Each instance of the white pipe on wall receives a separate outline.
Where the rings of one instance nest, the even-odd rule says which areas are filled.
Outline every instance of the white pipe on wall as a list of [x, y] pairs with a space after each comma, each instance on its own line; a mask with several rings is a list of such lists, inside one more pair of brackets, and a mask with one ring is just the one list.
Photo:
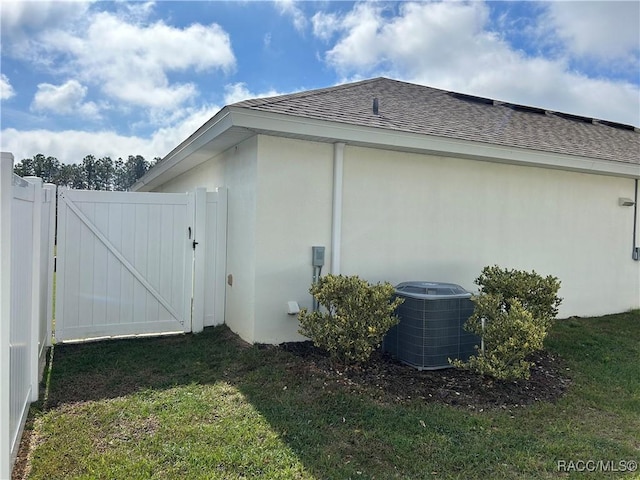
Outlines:
[[334, 146], [333, 181], [333, 200], [332, 223], [331, 265], [331, 273], [335, 275], [340, 274], [341, 246], [342, 205], [344, 158], [344, 153], [345, 143], [337, 142]]

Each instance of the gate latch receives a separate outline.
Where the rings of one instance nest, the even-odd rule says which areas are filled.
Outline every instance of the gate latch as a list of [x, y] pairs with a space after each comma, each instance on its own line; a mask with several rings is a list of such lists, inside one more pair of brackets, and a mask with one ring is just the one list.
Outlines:
[[[200, 242], [198, 242], [194, 239], [192, 243], [192, 247], [194, 251], [196, 247], [196, 246]], [[192, 237], [192, 231], [191, 227], [188, 227], [188, 236], [190, 240]]]

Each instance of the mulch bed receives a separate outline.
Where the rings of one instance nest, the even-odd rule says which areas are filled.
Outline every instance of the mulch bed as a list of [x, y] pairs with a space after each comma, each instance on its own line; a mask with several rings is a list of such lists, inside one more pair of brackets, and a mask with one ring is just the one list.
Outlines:
[[534, 363], [529, 380], [511, 381], [502, 381], [454, 368], [421, 371], [395, 360], [379, 350], [374, 353], [367, 364], [360, 366], [349, 366], [337, 365], [331, 361], [325, 351], [314, 346], [311, 341], [280, 344], [280, 348], [291, 353], [300, 358], [303, 362], [296, 362], [296, 369], [307, 370], [296, 373], [327, 377], [327, 381], [337, 383], [355, 391], [369, 391], [382, 400], [403, 403], [413, 401], [435, 402], [479, 411], [498, 408], [509, 409], [527, 406], [540, 401], [553, 402], [563, 395], [569, 386], [568, 370], [560, 358], [548, 352], [539, 352], [528, 359]]

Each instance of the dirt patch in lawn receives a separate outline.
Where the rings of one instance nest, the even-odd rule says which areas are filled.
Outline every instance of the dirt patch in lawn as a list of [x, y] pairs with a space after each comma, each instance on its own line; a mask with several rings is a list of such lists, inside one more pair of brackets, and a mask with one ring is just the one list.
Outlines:
[[569, 385], [568, 370], [560, 358], [548, 352], [539, 352], [528, 359], [534, 363], [529, 380], [511, 381], [500, 381], [463, 370], [452, 368], [437, 370], [419, 370], [395, 360], [385, 353], [376, 350], [366, 365], [345, 367], [332, 362], [325, 351], [308, 342], [281, 343], [280, 348], [293, 354], [303, 360], [291, 366], [296, 374], [326, 377], [327, 381], [350, 389], [369, 393], [386, 402], [408, 402], [413, 401], [436, 402], [480, 411], [489, 408], [512, 408], [523, 407], [541, 401], [554, 402], [565, 393]]
[[20, 445], [12, 472], [11, 480], [22, 480], [27, 479], [31, 469], [29, 454], [43, 441], [38, 433], [38, 429], [33, 425], [40, 420], [34, 420], [33, 414], [27, 418]]

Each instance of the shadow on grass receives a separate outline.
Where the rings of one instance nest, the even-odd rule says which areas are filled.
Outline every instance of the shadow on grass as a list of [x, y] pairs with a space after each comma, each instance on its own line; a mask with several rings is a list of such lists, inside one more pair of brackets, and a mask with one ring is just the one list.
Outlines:
[[251, 348], [225, 327], [207, 328], [203, 333], [160, 337], [133, 338], [74, 344], [61, 344], [54, 346], [45, 408], [51, 408], [61, 404], [115, 398], [150, 389], [163, 389], [181, 385], [214, 383], [237, 370], [242, 351]]
[[[44, 411], [60, 405], [127, 396], [150, 390], [159, 391], [178, 386], [226, 384], [242, 394], [205, 397], [215, 399], [203, 416], [193, 419], [190, 411], [176, 419], [185, 423], [189, 436], [175, 438], [175, 432], [159, 441], [161, 446], [179, 442], [179, 454], [174, 458], [164, 452], [150, 463], [156, 466], [184, 459], [195, 446], [198, 460], [188, 466], [182, 478], [241, 478], [244, 472], [265, 472], [265, 462], [272, 462], [272, 472], [289, 466], [296, 475], [273, 474], [270, 478], [553, 478], [557, 474], [555, 458], [634, 458], [638, 447], [628, 439], [637, 429], [637, 389], [638, 313], [592, 320], [574, 320], [559, 324], [549, 343], [572, 361], [571, 370], [583, 382], [580, 388], [588, 393], [588, 401], [575, 395], [564, 401], [561, 411], [547, 404], [533, 409], [488, 411], [480, 414], [436, 404], [416, 401], [396, 403], [391, 398], [378, 398], [372, 390], [364, 391], [344, 380], [309, 367], [301, 358], [281, 349], [246, 345], [225, 326], [206, 329], [202, 334], [120, 340], [55, 346]], [[225, 439], [202, 437], [205, 422], [224, 422], [231, 435]], [[582, 435], [564, 427], [584, 423], [585, 412], [602, 411], [607, 413], [600, 418], [591, 412]], [[277, 439], [276, 451], [261, 450], [261, 446], [273, 431]], [[169, 402], [181, 402], [190, 392], [170, 396]], [[293, 455], [303, 467], [290, 466]], [[258, 425], [263, 417], [270, 431]], [[229, 476], [215, 476], [221, 467]], [[246, 414], [251, 421], [241, 425]], [[597, 408], [586, 410], [592, 401]]]
[[[183, 385], [204, 385], [225, 382], [238, 390], [269, 424], [271, 429], [296, 456], [310, 476], [321, 478], [346, 478], [365, 475], [371, 469], [389, 473], [389, 466], [399, 462], [406, 475], [408, 465], [415, 464], [414, 460], [397, 458], [404, 453], [413, 455], [409, 448], [398, 448], [398, 443], [412, 442], [412, 438], [424, 435], [425, 428], [403, 408], [394, 408], [354, 394], [335, 382], [328, 382], [324, 375], [305, 368], [300, 358], [276, 348], [244, 345], [226, 326], [206, 329], [203, 333], [157, 338], [124, 339], [80, 344], [62, 344], [54, 347], [47, 394], [43, 407], [45, 411], [67, 404], [116, 398], [150, 390], [161, 390]], [[241, 441], [236, 447], [240, 451], [244, 446]], [[246, 435], [256, 434], [247, 430]]]
[[[318, 478], [388, 478], [399, 472], [414, 479], [424, 474], [425, 468], [433, 470], [439, 466], [415, 461], [416, 449], [444, 458], [447, 445], [442, 439], [451, 433], [472, 440], [475, 420], [461, 412], [451, 411], [436, 405], [424, 406], [418, 411], [410, 406], [394, 405], [354, 391], [343, 383], [306, 367], [301, 358], [277, 348], [244, 345], [226, 326], [207, 329], [201, 334], [156, 338], [124, 339], [81, 344], [64, 344], [55, 346], [48, 390], [44, 410], [52, 409], [60, 405], [122, 397], [149, 390], [161, 390], [183, 385], [205, 385], [225, 382], [238, 390], [269, 424], [271, 429], [296, 456], [310, 476]], [[239, 451], [246, 447], [240, 441], [236, 446]], [[256, 435], [251, 430], [245, 435]]]

